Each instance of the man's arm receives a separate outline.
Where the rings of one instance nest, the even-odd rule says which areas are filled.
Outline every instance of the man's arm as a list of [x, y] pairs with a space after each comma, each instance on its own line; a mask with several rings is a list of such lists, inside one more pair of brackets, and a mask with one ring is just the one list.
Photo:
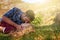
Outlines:
[[5, 16], [3, 16], [2, 20], [7, 23], [15, 27], [19, 26], [18, 25], [18, 24], [15, 23], [7, 17]]

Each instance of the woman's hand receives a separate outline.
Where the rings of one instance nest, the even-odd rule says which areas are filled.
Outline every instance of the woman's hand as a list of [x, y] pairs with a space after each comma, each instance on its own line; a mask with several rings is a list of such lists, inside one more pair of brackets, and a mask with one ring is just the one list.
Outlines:
[[16, 26], [17, 31], [20, 31], [21, 29], [21, 25], [17, 25], [17, 28]]
[[23, 32], [25, 34], [27, 34], [31, 32], [35, 32], [35, 31], [32, 26], [32, 25], [28, 23], [24, 23], [20, 25], [23, 27], [22, 33]]
[[32, 25], [28, 23], [24, 23], [20, 25], [25, 28], [26, 27], [28, 27]]

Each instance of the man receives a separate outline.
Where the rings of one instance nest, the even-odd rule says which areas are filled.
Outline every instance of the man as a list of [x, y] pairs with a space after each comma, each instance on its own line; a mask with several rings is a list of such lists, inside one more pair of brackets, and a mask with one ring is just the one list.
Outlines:
[[3, 15], [1, 23], [0, 31], [3, 31], [3, 33], [7, 33], [5, 34], [12, 32], [10, 31], [15, 31], [20, 29], [22, 28], [20, 28], [22, 23], [31, 23], [29, 22], [33, 21], [34, 17], [34, 12], [31, 10], [29, 10], [25, 13], [24, 13], [19, 9], [15, 7], [14, 8], [10, 10], [5, 14]]

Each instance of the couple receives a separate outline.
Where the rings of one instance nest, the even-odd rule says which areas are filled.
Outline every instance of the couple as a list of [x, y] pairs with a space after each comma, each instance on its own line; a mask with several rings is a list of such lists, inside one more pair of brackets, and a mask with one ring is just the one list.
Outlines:
[[[3, 15], [0, 25], [0, 31], [6, 34], [8, 34], [12, 32], [19, 31], [24, 32], [21, 30], [24, 30], [25, 26], [28, 26], [29, 26], [29, 24], [31, 29], [31, 25], [30, 22], [34, 20], [34, 12], [31, 10], [26, 11], [25, 13], [23, 12], [18, 8], [15, 7], [13, 8]], [[27, 28], [28, 27], [26, 27], [26, 28]]]

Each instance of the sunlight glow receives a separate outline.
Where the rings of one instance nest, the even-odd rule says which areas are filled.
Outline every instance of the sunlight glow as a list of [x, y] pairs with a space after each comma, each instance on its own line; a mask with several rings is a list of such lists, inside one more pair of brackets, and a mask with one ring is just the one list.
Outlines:
[[21, 0], [28, 3], [38, 3], [42, 4], [47, 3], [50, 1], [48, 0]]

